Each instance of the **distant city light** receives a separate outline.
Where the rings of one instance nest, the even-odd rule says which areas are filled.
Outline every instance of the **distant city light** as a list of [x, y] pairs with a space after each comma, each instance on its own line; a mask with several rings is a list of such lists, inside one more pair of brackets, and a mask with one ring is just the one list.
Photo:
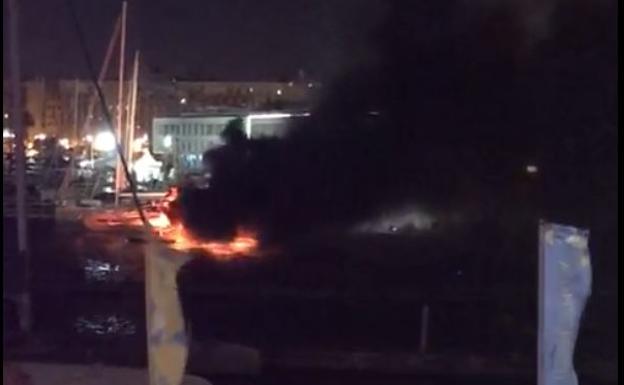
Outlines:
[[173, 139], [171, 135], [166, 135], [163, 139], [163, 143], [164, 147], [168, 149], [172, 147], [173, 141]]
[[4, 119], [8, 119], [9, 118], [9, 114], [8, 113], [4, 113], [3, 117], [4, 115]]
[[114, 135], [109, 131], [102, 131], [97, 134], [93, 140], [93, 148], [98, 151], [106, 152], [113, 151], [116, 147], [116, 140]]
[[93, 168], [93, 166], [94, 162], [92, 160], [88, 160], [84, 159], [86, 160], [81, 160], [79, 163], [79, 167], [82, 168]]
[[93, 135], [89, 134], [84, 137], [85, 142], [92, 143], [94, 139]]
[[294, 82], [290, 81], [288, 84], [289, 87], [292, 87], [294, 84]]
[[146, 145], [147, 147], [148, 142], [148, 138], [147, 134], [144, 134], [144, 135], [138, 138], [134, 139], [132, 146], [134, 152], [141, 152]]
[[8, 129], [3, 129], [3, 139], [15, 138], [14, 137], [16, 136]]
[[69, 140], [68, 138], [61, 138], [60, 140], [59, 138], [58, 144], [62, 147], [66, 149], [68, 149], [70, 147]]
[[308, 83], [307, 86], [309, 88], [313, 88], [313, 83]]
[[277, 89], [276, 94], [278, 95], [282, 95], [282, 90], [281, 89]]
[[180, 104], [184, 105], [187, 104], [187, 99], [184, 97], [180, 99]]
[[537, 166], [532, 164], [530, 164], [526, 166], [526, 172], [530, 174], [535, 174], [539, 171]]
[[40, 153], [35, 149], [27, 149], [25, 153], [26, 157], [31, 158], [32, 158], [38, 155]]
[[39, 134], [35, 134], [33, 138], [36, 140], [45, 140], [47, 136], [45, 135], [47, 134], [41, 133]]
[[253, 87], [249, 87], [248, 91], [251, 93], [255, 92], [254, 91], [254, 88]]

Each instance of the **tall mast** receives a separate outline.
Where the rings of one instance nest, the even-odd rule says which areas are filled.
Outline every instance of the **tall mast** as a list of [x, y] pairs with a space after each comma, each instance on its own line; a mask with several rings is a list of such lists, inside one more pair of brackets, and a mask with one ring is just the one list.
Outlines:
[[[98, 84], [101, 86], [108, 71], [108, 68], [118, 36], [120, 32], [120, 27], [121, 17], [118, 17], [116, 20], [112, 35], [109, 42], [105, 56], [98, 78]], [[82, 132], [85, 133], [93, 134], [93, 132], [88, 131], [89, 126], [93, 118], [93, 113], [96, 101], [96, 93], [94, 92], [91, 97], [88, 108], [86, 119], [85, 119]]]
[[29, 264], [27, 227], [25, 164], [25, 149], [24, 142], [26, 138], [26, 130], [23, 124], [22, 113], [23, 115], [21, 83], [18, 37], [18, 0], [8, 0], [9, 16], [9, 42], [10, 48], [9, 55], [11, 74], [10, 84], [12, 93], [11, 106], [11, 125], [15, 135], [16, 187], [16, 200], [18, 255], [18, 265], [21, 269], [18, 279], [19, 283], [17, 297], [20, 322], [20, 329], [24, 332], [29, 332], [31, 325], [31, 317], [29, 283]]
[[[126, 26], [127, 3], [125, 0], [122, 4], [121, 26], [120, 45], [119, 70], [119, 75], [118, 94], [116, 138], [117, 142], [121, 145], [123, 136], [122, 133], [124, 106], [123, 84], [124, 80], [125, 52]], [[115, 205], [119, 205], [119, 197], [122, 184], [123, 181], [121, 157], [121, 153], [117, 153], [117, 157], [115, 179]]]
[[79, 107], [79, 81], [76, 77], [74, 86], [73, 115], [73, 140], [78, 141], [80, 137], [78, 117], [79, 117], [78, 111]]
[[126, 157], [129, 168], [132, 164], [133, 145], [135, 134], [136, 106], [137, 101], [138, 83], [138, 77], [140, 53], [139, 51], [135, 51], [132, 82], [131, 86], [130, 105], [128, 120], [127, 130], [126, 151], [127, 154]]
[[[132, 153], [130, 147], [131, 142], [129, 128], [131, 124], [131, 110], [132, 88], [132, 80], [129, 80], [126, 92], [125, 111], [126, 112], [125, 119], [122, 142], [122, 147], [124, 151], [124, 157], [126, 158], [126, 162], [128, 166], [130, 171], [130, 165], [131, 161], [130, 157]], [[127, 183], [122, 182], [122, 186], [127, 185]], [[130, 75], [130, 79], [133, 77]]]

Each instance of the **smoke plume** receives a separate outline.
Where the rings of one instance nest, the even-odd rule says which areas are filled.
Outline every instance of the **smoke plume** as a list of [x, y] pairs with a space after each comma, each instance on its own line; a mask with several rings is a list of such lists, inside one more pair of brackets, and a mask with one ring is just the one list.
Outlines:
[[588, 3], [583, 1], [551, 2], [536, 12], [519, 11], [513, 3], [504, 2], [499, 6], [478, 6], [466, 1], [437, 1], [433, 2], [397, 2], [388, 8], [385, 19], [370, 35], [376, 50], [374, 58], [342, 75], [325, 88], [325, 95], [307, 118], [296, 122], [285, 139], [261, 139], [228, 145], [208, 154], [212, 170], [211, 189], [184, 193], [184, 216], [190, 227], [205, 236], [227, 236], [238, 226], [258, 228], [265, 239], [282, 239], [322, 229], [342, 228], [388, 209], [414, 202], [431, 208], [457, 206], [476, 200], [485, 208], [512, 207], [525, 176], [525, 164], [537, 161], [546, 180], [539, 186], [544, 201], [565, 192], [565, 201], [601, 199], [589, 180], [576, 174], [579, 166], [601, 179], [617, 171], [610, 165], [616, 152], [616, 80], [617, 46], [615, 2]]

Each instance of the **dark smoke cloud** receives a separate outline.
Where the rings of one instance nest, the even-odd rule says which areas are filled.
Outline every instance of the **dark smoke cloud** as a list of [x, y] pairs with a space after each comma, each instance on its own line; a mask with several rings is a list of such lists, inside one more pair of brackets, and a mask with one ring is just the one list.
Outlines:
[[[602, 201], [618, 189], [604, 180], [617, 180], [615, 161], [617, 136], [616, 83], [617, 43], [615, 2], [590, 3], [580, 0], [545, 4], [538, 12], [520, 12], [514, 3], [479, 7], [469, 2], [397, 2], [390, 6], [385, 20], [370, 37], [378, 60], [367, 61], [336, 79], [310, 117], [297, 123], [287, 138], [250, 141], [222, 148], [209, 154], [212, 164], [213, 177], [210, 190], [189, 192], [184, 195], [185, 219], [195, 231], [206, 236], [225, 236], [241, 225], [257, 227], [267, 239], [281, 239], [325, 228], [343, 228], [388, 208], [414, 202], [431, 207], [448, 207], [478, 202], [483, 209], [514, 208], [514, 202], [523, 198], [518, 188], [524, 181], [523, 169], [527, 162], [538, 162], [544, 181], [538, 187], [541, 206], [560, 212], [579, 206], [579, 199], [586, 203]], [[542, 14], [538, 32], [529, 17]]]

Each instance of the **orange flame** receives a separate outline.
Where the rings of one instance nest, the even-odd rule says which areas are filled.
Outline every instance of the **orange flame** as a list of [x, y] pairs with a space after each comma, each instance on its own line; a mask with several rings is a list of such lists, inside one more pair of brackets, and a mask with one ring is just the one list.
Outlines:
[[240, 231], [231, 241], [203, 241], [192, 235], [181, 223], [171, 224], [165, 214], [161, 213], [162, 214], [149, 220], [159, 237], [169, 243], [172, 248], [180, 251], [201, 250], [219, 259], [228, 259], [237, 255], [247, 255], [255, 251], [258, 245], [258, 241], [252, 233]]
[[256, 237], [250, 232], [241, 231], [231, 240], [227, 242], [207, 241], [201, 240], [194, 236], [186, 229], [182, 223], [172, 223], [166, 213], [170, 208], [170, 204], [178, 199], [178, 189], [174, 187], [169, 190], [167, 194], [157, 207], [160, 206], [160, 210], [154, 215], [148, 217], [149, 222], [159, 236], [164, 240], [170, 243], [170, 246], [176, 250], [185, 251], [196, 249], [202, 250], [218, 258], [225, 258], [237, 255], [243, 255], [251, 253], [257, 248], [258, 244]]
[[[170, 203], [175, 201], [178, 197], [178, 190], [174, 186], [161, 201], [155, 204], [145, 214], [154, 232], [164, 241], [170, 244], [171, 248], [181, 251], [200, 250], [218, 259], [226, 260], [243, 255], [249, 255], [257, 250], [258, 244], [256, 236], [252, 232], [240, 230], [231, 241], [205, 241], [196, 237], [187, 230], [181, 222], [173, 223], [167, 213], [170, 208]], [[114, 212], [110, 211], [95, 215], [85, 220], [85, 224], [92, 229], [101, 229], [106, 227], [123, 226], [142, 226], [141, 220], [135, 212]]]

